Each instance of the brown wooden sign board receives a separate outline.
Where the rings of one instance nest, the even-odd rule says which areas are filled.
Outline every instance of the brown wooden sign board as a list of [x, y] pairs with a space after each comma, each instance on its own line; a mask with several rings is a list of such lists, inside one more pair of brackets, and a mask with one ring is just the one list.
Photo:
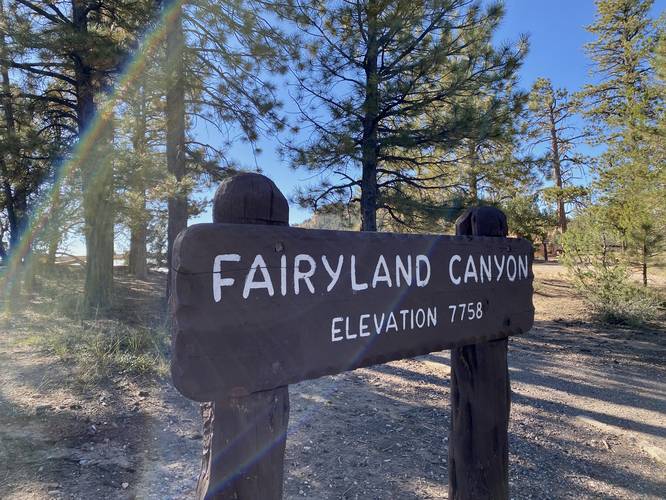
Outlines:
[[313, 230], [276, 226], [211, 223], [192, 226], [179, 235], [175, 245], [172, 303], [174, 322], [172, 374], [176, 387], [191, 400], [208, 401], [254, 393], [330, 374], [527, 332], [533, 324], [532, 285], [532, 244], [520, 238], [392, 234]]

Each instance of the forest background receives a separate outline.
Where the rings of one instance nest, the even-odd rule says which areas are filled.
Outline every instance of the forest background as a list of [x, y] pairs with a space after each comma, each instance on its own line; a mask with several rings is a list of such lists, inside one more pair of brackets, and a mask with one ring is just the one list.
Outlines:
[[[415, 232], [451, 232], [452, 223], [468, 205], [493, 204], [506, 211], [512, 234], [530, 239], [543, 260], [556, 255], [569, 267], [573, 280], [603, 320], [632, 322], [649, 320], [663, 313], [663, 298], [650, 276], [663, 263], [666, 186], [664, 167], [666, 48], [663, 7], [658, 1], [600, 0], [583, 8], [549, 4], [540, 7], [465, 0], [410, 2], [379, 0], [347, 2], [295, 1], [160, 2], [3, 0], [0, 12], [0, 61], [2, 80], [0, 139], [0, 253], [4, 294], [11, 300], [34, 291], [40, 276], [54, 273], [58, 262], [76, 262], [86, 273], [78, 312], [98, 316], [111, 307], [115, 264], [124, 259], [129, 274], [143, 280], [151, 269], [168, 269], [173, 238], [190, 222], [205, 220], [212, 188], [241, 169], [263, 170], [291, 191], [296, 220], [308, 227]], [[539, 55], [541, 75], [520, 76], [531, 55], [529, 31], [520, 29], [532, 17], [550, 18], [548, 10], [559, 9], [559, 36], [551, 37], [549, 48], [583, 42], [587, 76], [578, 63], [560, 74], [547, 55]], [[580, 35], [569, 37], [576, 19], [592, 16]]]

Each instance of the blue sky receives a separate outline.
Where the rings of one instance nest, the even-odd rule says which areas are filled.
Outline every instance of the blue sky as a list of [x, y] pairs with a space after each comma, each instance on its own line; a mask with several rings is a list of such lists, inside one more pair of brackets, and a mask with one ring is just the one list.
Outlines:
[[562, 87], [572, 90], [577, 90], [585, 83], [591, 66], [584, 52], [584, 44], [592, 40], [592, 36], [584, 28], [593, 22], [595, 11], [594, 1], [588, 0], [584, 1], [568, 0], [508, 0], [506, 4], [506, 16], [497, 36], [497, 40], [513, 40], [520, 32], [528, 35], [530, 42], [530, 50], [520, 71], [521, 84], [528, 89], [538, 77], [546, 77], [551, 79], [555, 87]]
[[[593, 38], [584, 28], [594, 21], [595, 7], [593, 0], [506, 0], [506, 16], [496, 36], [497, 42], [516, 41], [521, 33], [528, 35], [530, 42], [530, 50], [520, 71], [520, 84], [527, 90], [538, 77], [550, 77], [555, 87], [563, 87], [573, 91], [580, 89], [590, 78], [591, 64], [584, 53], [584, 45]], [[275, 141], [266, 140], [261, 143], [264, 151], [257, 159], [257, 163], [265, 174], [272, 178], [288, 199], [293, 194], [296, 186], [308, 184], [311, 174], [304, 171], [294, 171], [278, 157]], [[290, 218], [292, 224], [300, 222], [311, 215], [310, 212], [290, 202]], [[244, 165], [254, 165], [254, 160], [244, 148], [237, 147], [234, 152], [237, 160]], [[666, 0], [657, 0], [654, 5], [652, 16], [656, 17], [666, 9]], [[211, 222], [210, 209], [190, 222]], [[289, 103], [285, 103], [288, 110]]]

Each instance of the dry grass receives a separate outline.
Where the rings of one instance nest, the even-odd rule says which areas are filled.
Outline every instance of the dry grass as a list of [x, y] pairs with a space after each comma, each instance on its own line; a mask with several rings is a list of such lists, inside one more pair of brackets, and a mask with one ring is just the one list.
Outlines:
[[82, 313], [83, 275], [80, 270], [66, 266], [60, 266], [55, 274], [37, 276], [36, 285], [32, 294], [24, 294], [4, 307], [0, 319], [11, 333], [13, 342], [32, 346], [57, 356], [74, 368], [80, 383], [98, 383], [116, 374], [164, 376], [168, 373], [169, 335], [164, 302], [162, 297], [164, 276], [154, 273], [148, 281], [138, 281], [129, 277], [121, 270], [117, 271], [112, 299], [107, 309], [85, 318]]

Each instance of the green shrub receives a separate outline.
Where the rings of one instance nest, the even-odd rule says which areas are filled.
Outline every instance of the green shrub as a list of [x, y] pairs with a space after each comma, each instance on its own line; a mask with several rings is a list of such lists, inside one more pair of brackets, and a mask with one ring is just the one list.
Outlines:
[[623, 251], [622, 238], [612, 227], [599, 211], [589, 210], [576, 218], [561, 239], [563, 251], [562, 261], [567, 267], [576, 288], [590, 305], [596, 316], [604, 322], [637, 325], [654, 320], [663, 314], [663, 299], [657, 292], [638, 285], [631, 278]]
[[591, 306], [596, 316], [602, 321], [608, 323], [637, 325], [654, 320], [661, 314], [662, 302], [657, 293], [645, 287], [639, 286], [630, 280], [629, 273], [625, 267], [620, 265], [611, 267], [592, 267], [585, 269], [580, 269], [574, 273], [574, 285]]

